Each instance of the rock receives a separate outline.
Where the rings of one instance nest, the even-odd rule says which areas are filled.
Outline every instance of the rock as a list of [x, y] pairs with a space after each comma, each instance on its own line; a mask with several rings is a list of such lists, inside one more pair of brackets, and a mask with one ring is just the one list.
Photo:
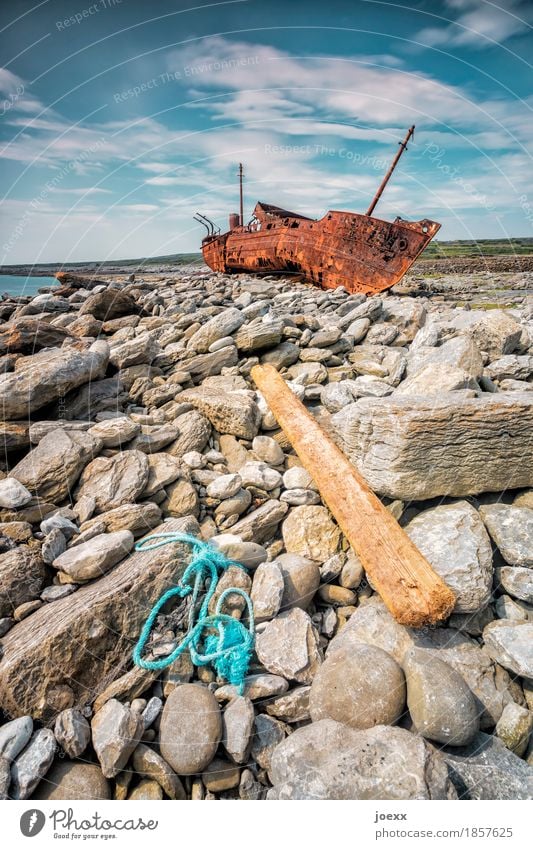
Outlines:
[[514, 566], [521, 567], [533, 568], [533, 509], [499, 503], [480, 506], [480, 514], [491, 536], [506, 562]]
[[5, 801], [9, 798], [8, 793], [11, 780], [10, 764], [8, 760], [0, 756], [0, 801]]
[[280, 500], [292, 506], [306, 506], [320, 504], [320, 497], [317, 491], [304, 489], [294, 489], [290, 490], [287, 490], [280, 495]]
[[254, 487], [268, 492], [276, 488], [281, 484], [282, 476], [276, 470], [272, 469], [263, 462], [259, 461], [249, 461], [243, 465], [239, 471], [243, 487]]
[[493, 575], [492, 560], [492, 549], [488, 535], [476, 510], [467, 501], [460, 501], [453, 504], [443, 505], [420, 513], [405, 528], [408, 535], [436, 571], [457, 596], [454, 613], [474, 612], [486, 606], [491, 596]]
[[199, 353], [206, 353], [214, 342], [230, 335], [240, 327], [245, 322], [245, 316], [237, 309], [232, 307], [222, 311], [206, 322], [193, 334], [188, 343], [188, 348]]
[[78, 389], [69, 392], [65, 397], [61, 396], [55, 408], [56, 415], [67, 420], [73, 420], [94, 418], [97, 413], [111, 409], [115, 411], [126, 397], [123, 393], [124, 386], [117, 374], [110, 378], [92, 381]]
[[180, 479], [167, 486], [166, 490], [168, 497], [162, 504], [163, 511], [170, 516], [176, 517], [193, 516], [197, 516], [199, 511], [199, 504], [198, 495], [196, 489], [192, 483], [185, 479]]
[[27, 746], [14, 762], [11, 768], [11, 789], [10, 794], [13, 799], [28, 799], [39, 782], [47, 773], [52, 763], [57, 746], [52, 730], [43, 727], [34, 734]]
[[139, 451], [124, 451], [112, 457], [98, 457], [86, 466], [80, 478], [76, 496], [78, 498], [88, 495], [93, 495], [96, 503], [96, 513], [102, 513], [129, 502], [134, 502], [143, 491], [148, 481], [150, 467], [145, 454]]
[[208, 689], [196, 684], [183, 684], [178, 686], [169, 694], [163, 710], [160, 728], [160, 744], [162, 756], [178, 775], [190, 775], [204, 770], [212, 760], [222, 735], [222, 725], [221, 716], [216, 699]]
[[45, 321], [40, 321], [35, 318], [19, 318], [13, 323], [7, 323], [0, 327], [0, 356], [10, 353], [17, 353], [32, 354], [44, 348], [60, 348], [65, 339], [69, 339], [72, 335], [67, 329], [53, 325]]
[[493, 309], [484, 311], [482, 318], [470, 328], [470, 332], [478, 350], [487, 352], [491, 360], [513, 352], [519, 349], [522, 332], [522, 326], [509, 314], [502, 310]]
[[224, 434], [220, 436], [220, 449], [226, 460], [229, 471], [235, 474], [242, 466], [246, 461], [248, 453], [246, 449], [234, 436]]
[[79, 534], [79, 530], [76, 524], [58, 511], [42, 520], [40, 527], [42, 533], [47, 534], [56, 529], [60, 530], [65, 539], [69, 540], [75, 535]]
[[5, 419], [10, 420], [21, 418], [27, 418], [29, 414], [41, 408], [58, 398], [64, 397], [68, 391], [104, 376], [109, 357], [109, 346], [103, 341], [97, 341], [87, 349], [81, 351], [74, 348], [47, 349], [37, 354], [17, 360], [15, 372], [0, 376], [0, 405]]
[[285, 456], [283, 450], [275, 440], [268, 436], [262, 435], [258, 435], [253, 440], [252, 449], [260, 460], [271, 466], [278, 466], [283, 464]]
[[140, 425], [134, 422], [128, 416], [120, 416], [99, 422], [91, 427], [89, 433], [101, 440], [104, 447], [107, 448], [120, 446], [129, 441], [139, 433], [140, 429]]
[[185, 453], [192, 451], [197, 451], [202, 452], [207, 443], [212, 429], [208, 419], [196, 410], [192, 410], [177, 417], [174, 421], [179, 430], [179, 437], [167, 447], [167, 453], [181, 458]]
[[87, 720], [79, 710], [73, 709], [66, 709], [59, 714], [54, 725], [54, 734], [58, 743], [66, 754], [72, 758], [77, 758], [84, 752], [90, 741], [91, 737], [91, 732], [89, 724]]
[[184, 391], [178, 396], [178, 400], [192, 405], [209, 420], [212, 425], [222, 434], [228, 434], [247, 439], [251, 439], [257, 434], [260, 421], [259, 411], [255, 402], [248, 394], [237, 392], [220, 393], [216, 390], [211, 390], [202, 386]]
[[276, 346], [281, 342], [283, 327], [284, 323], [282, 319], [266, 316], [257, 318], [241, 326], [234, 336], [236, 346], [240, 352], [247, 354], [258, 351], [264, 351]]
[[112, 339], [109, 359], [111, 364], [119, 369], [123, 369], [140, 364], [149, 364], [153, 362], [160, 350], [158, 343], [153, 333], [143, 333], [118, 344], [113, 345]]
[[38, 445], [16, 464], [11, 471], [12, 476], [37, 496], [59, 503], [69, 496], [85, 465], [97, 454], [101, 447], [101, 441], [84, 432], [76, 431], [66, 431], [59, 428], [42, 438]]
[[261, 363], [267, 363], [271, 364], [278, 370], [284, 367], [288, 367], [297, 362], [300, 352], [299, 347], [290, 341], [286, 341], [281, 343], [277, 346], [260, 356]]
[[259, 543], [269, 539], [274, 533], [277, 527], [287, 512], [288, 508], [287, 504], [274, 499], [270, 499], [255, 510], [247, 515], [232, 526], [232, 533], [240, 537], [244, 542], [252, 541]]
[[394, 391], [394, 396], [420, 395], [418, 396], [436, 395], [445, 392], [463, 389], [472, 389], [480, 392], [479, 384], [468, 372], [461, 368], [447, 365], [443, 363], [425, 366], [411, 376], [407, 377]]
[[107, 778], [113, 778], [124, 768], [130, 756], [138, 744], [144, 730], [144, 724], [141, 717], [134, 713], [116, 699], [110, 699], [101, 709], [96, 712], [91, 722], [92, 740], [94, 748], [102, 769], [103, 775]]
[[45, 584], [46, 574], [45, 566], [38, 552], [26, 545], [20, 545], [15, 548], [0, 555], [0, 617], [11, 616], [16, 608], [25, 603], [38, 598]]
[[532, 790], [531, 770], [525, 762], [508, 750], [498, 738], [480, 732], [468, 746], [441, 750], [441, 754], [447, 764], [450, 776], [457, 790], [458, 797], [463, 800], [509, 800], [530, 799]]
[[255, 720], [255, 724], [251, 754], [253, 758], [260, 767], [267, 770], [270, 770], [272, 755], [277, 746], [286, 738], [286, 728], [282, 722], [270, 716], [263, 714], [258, 714]]
[[435, 628], [411, 629], [397, 624], [378, 597], [372, 597], [352, 615], [346, 624], [328, 645], [327, 657], [339, 649], [347, 649], [362, 642], [382, 649], [390, 653], [401, 665], [406, 652], [413, 647], [424, 649], [448, 664], [459, 673], [475, 696], [482, 728], [493, 728], [500, 717], [504, 706], [514, 698], [512, 683], [504, 669], [494, 663], [486, 648], [481, 648], [475, 640], [450, 628]]
[[210, 376], [219, 375], [224, 368], [230, 368], [238, 364], [239, 359], [236, 347], [232, 345], [211, 353], [201, 354], [185, 361], [184, 364], [191, 376], [192, 380], [196, 383], [202, 383], [204, 379]]
[[84, 533], [101, 526], [109, 533], [125, 530], [131, 531], [135, 537], [142, 536], [155, 527], [161, 520], [161, 511], [158, 505], [151, 502], [145, 502], [140, 504], [127, 503], [100, 514], [82, 525], [82, 529]]
[[41, 780], [32, 796], [32, 799], [43, 800], [103, 800], [112, 798], [110, 783], [103, 775], [99, 767], [93, 764], [64, 760], [54, 764], [46, 776]]
[[458, 672], [433, 654], [420, 649], [412, 649], [406, 654], [403, 665], [407, 684], [407, 703], [411, 717], [418, 733], [425, 737], [440, 743], [458, 746], [468, 744], [473, 740], [479, 729], [479, 720], [476, 703], [470, 690]]
[[238, 767], [231, 763], [221, 758], [215, 758], [202, 773], [202, 781], [207, 790], [212, 793], [217, 793], [232, 789], [238, 786], [240, 781], [240, 772]]
[[8, 509], [16, 509], [25, 505], [32, 499], [32, 495], [19, 481], [12, 477], [8, 477], [0, 481], [0, 507]]
[[465, 335], [458, 335], [437, 347], [424, 347], [411, 352], [408, 358], [407, 373], [409, 377], [428, 366], [439, 366], [460, 368], [465, 371], [475, 380], [482, 376], [483, 370], [483, 363], [478, 349], [472, 340]]
[[24, 422], [9, 422], [0, 420], [0, 440], [5, 451], [9, 451], [23, 449], [28, 447], [30, 443], [29, 432], [30, 428], [28, 423]]
[[158, 453], [153, 453], [148, 455], [149, 473], [148, 480], [142, 494], [143, 499], [153, 495], [169, 484], [175, 481], [182, 473], [182, 466], [180, 461], [175, 457], [167, 453], [162, 452]]
[[163, 792], [159, 784], [155, 781], [143, 779], [139, 783], [128, 795], [128, 800], [142, 800], [161, 801], [163, 798]]
[[389, 800], [430, 799], [454, 799], [456, 794], [449, 780], [444, 759], [420, 737], [400, 728], [381, 726], [359, 731], [329, 719], [324, 719], [297, 730], [275, 749], [269, 774], [274, 787], [268, 794], [268, 799], [372, 799]]
[[266, 707], [267, 713], [276, 717], [286, 722], [302, 722], [310, 719], [309, 706], [309, 702], [310, 686], [301, 686], [293, 689], [288, 693], [269, 702]]
[[[279, 695], [286, 692], [288, 688], [288, 682], [283, 678], [277, 675], [261, 674], [245, 676], [244, 683], [244, 691], [243, 695], [251, 700], [264, 699]], [[215, 697], [222, 702], [234, 698], [238, 695], [235, 687], [229, 685], [225, 685], [215, 690]]]
[[136, 748], [133, 754], [133, 769], [139, 774], [158, 783], [167, 796], [171, 799], [184, 800], [186, 797], [185, 791], [179, 778], [162, 757], [156, 751], [141, 742]]
[[53, 528], [43, 541], [41, 549], [41, 555], [44, 562], [49, 565], [52, 564], [55, 559], [65, 552], [67, 543], [64, 534], [57, 528]]
[[276, 562], [266, 562], [259, 565], [254, 574], [251, 595], [256, 623], [267, 621], [277, 615], [280, 609], [284, 592], [284, 581], [282, 573]]
[[528, 568], [504, 566], [497, 571], [498, 578], [505, 590], [514, 597], [533, 605], [533, 571]]
[[[14, 716], [28, 714], [46, 721], [52, 720], [64, 708], [91, 701], [112, 684], [130, 659], [132, 647], [137, 640], [146, 616], [147, 606], [153, 605], [164, 591], [178, 582], [190, 557], [189, 546], [172, 542], [160, 549], [133, 553], [122, 563], [97, 581], [79, 589], [72, 595], [44, 606], [10, 631], [3, 639], [4, 657], [0, 667], [0, 699], [4, 708]], [[175, 519], [161, 525], [155, 532], [199, 532], [188, 520]], [[135, 674], [139, 673], [145, 689], [152, 673], [136, 669]]]
[[33, 730], [33, 719], [29, 716], [23, 716], [7, 722], [0, 727], [0, 758], [9, 761], [13, 761], [28, 743], [31, 738]]
[[288, 553], [280, 555], [274, 562], [281, 572], [284, 588], [281, 603], [281, 609], [286, 610], [296, 606], [304, 610], [308, 608], [318, 588], [320, 581], [320, 572], [317, 563], [297, 554]]
[[258, 659], [269, 672], [306, 684], [311, 682], [321, 662], [318, 646], [318, 636], [309, 616], [298, 607], [280, 615], [266, 624], [263, 631], [256, 636], [256, 651]]
[[229, 702], [222, 715], [223, 745], [227, 753], [235, 763], [241, 764], [246, 762], [249, 754], [255, 714], [252, 702], [247, 696], [237, 696]]
[[485, 368], [485, 374], [489, 379], [501, 381], [507, 379], [528, 380], [533, 371], [533, 356], [529, 355], [520, 356], [512, 355], [507, 355], [493, 361]]
[[79, 311], [80, 316], [89, 314], [97, 319], [105, 322], [128, 315], [135, 315], [142, 313], [142, 309], [132, 296], [123, 290], [108, 287], [97, 293], [90, 295], [84, 302]]
[[315, 561], [323, 562], [336, 552], [340, 543], [341, 531], [331, 518], [328, 510], [321, 506], [301, 506], [292, 509], [282, 526], [283, 539], [288, 553], [294, 553]]
[[128, 529], [110, 534], [105, 533], [95, 536], [88, 542], [69, 549], [58, 557], [53, 563], [53, 567], [68, 575], [77, 583], [82, 583], [100, 577], [128, 555], [134, 544], [133, 534]]
[[267, 560], [268, 555], [266, 549], [262, 546], [256, 543], [250, 542], [245, 542], [238, 536], [234, 534], [221, 534], [210, 539], [209, 543], [223, 552], [228, 559], [233, 560], [243, 565], [248, 569], [256, 569], [259, 565]]
[[222, 500], [235, 496], [241, 488], [242, 480], [239, 474], [228, 474], [226, 475], [221, 475], [211, 482], [207, 487], [207, 495], [211, 498]]
[[404, 675], [398, 663], [387, 653], [375, 647], [361, 644], [352, 646], [349, 650], [339, 650], [327, 658], [318, 670], [313, 680], [309, 698], [309, 708], [312, 721], [330, 718], [359, 730], [379, 725], [392, 725], [398, 721], [405, 708], [406, 692]]
[[533, 727], [533, 714], [525, 708], [513, 702], [505, 706], [504, 710], [496, 726], [496, 734], [505, 746], [516, 755], [520, 757], [526, 752]]
[[489, 654], [496, 662], [517, 675], [533, 679], [533, 658], [531, 654], [531, 642], [533, 638], [533, 622], [518, 622], [511, 620], [498, 620], [488, 624], [483, 632], [483, 637], [485, 648]]
[[531, 393], [484, 393], [478, 398], [456, 398], [453, 392], [429, 399], [409, 397], [378, 399], [360, 399], [332, 416], [331, 423], [342, 443], [345, 451], [374, 491], [394, 499], [421, 500], [443, 495], [458, 496], [531, 486], [533, 471], [523, 460], [528, 451], [528, 433], [533, 426], [533, 402], [529, 399]]

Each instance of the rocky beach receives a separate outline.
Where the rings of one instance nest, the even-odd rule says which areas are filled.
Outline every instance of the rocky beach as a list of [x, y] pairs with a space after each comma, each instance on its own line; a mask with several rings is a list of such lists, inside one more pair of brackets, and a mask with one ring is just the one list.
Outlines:
[[[88, 276], [62, 272], [58, 287], [0, 301], [1, 412], [0, 529], [0, 794], [3, 799], [390, 799], [527, 799], [533, 792], [533, 449], [533, 284], [528, 256], [518, 266], [508, 257], [495, 271], [417, 266], [399, 285], [377, 297], [316, 288], [293, 279], [214, 274], [202, 265], [174, 270]], [[271, 363], [359, 471], [457, 598], [452, 615], [438, 626], [412, 629], [392, 618], [249, 374], [257, 363]], [[133, 665], [132, 652], [156, 599], [179, 581], [192, 553], [182, 542], [147, 551], [134, 548], [148, 533], [180, 532], [199, 537], [238, 563], [223, 574], [209, 609], [228, 586], [250, 593], [256, 622], [255, 650], [242, 696], [208, 666], [195, 667], [187, 654], [158, 672]], [[172, 652], [185, 634], [188, 604], [165, 606], [147, 646], [147, 657], [159, 660]], [[247, 623], [243, 598], [235, 593], [226, 597], [226, 612]]]

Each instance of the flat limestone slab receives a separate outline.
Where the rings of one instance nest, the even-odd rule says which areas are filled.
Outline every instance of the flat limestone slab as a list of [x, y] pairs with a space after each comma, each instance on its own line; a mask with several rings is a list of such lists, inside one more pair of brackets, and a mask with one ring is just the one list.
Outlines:
[[331, 418], [333, 433], [343, 449], [375, 492], [395, 499], [421, 500], [439, 496], [461, 496], [533, 486], [533, 393], [509, 392], [482, 395], [476, 398], [457, 397], [454, 392], [430, 397], [404, 397], [364, 398], [343, 408]]
[[[72, 595], [45, 605], [11, 629], [3, 640], [4, 656], [0, 664], [0, 705], [12, 718], [28, 714], [49, 723], [61, 709], [93, 702], [100, 692], [132, 665], [131, 654], [143, 624], [153, 606], [163, 592], [178, 582], [190, 557], [190, 546], [173, 543], [152, 551], [135, 552], [102, 578], [78, 590]], [[150, 533], [192, 531], [189, 519], [174, 519], [160, 525]]]

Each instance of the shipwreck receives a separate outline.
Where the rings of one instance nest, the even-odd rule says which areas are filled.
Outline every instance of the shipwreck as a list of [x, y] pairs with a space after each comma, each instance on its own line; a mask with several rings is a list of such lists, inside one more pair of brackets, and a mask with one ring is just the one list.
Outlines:
[[209, 218], [199, 213], [193, 217], [207, 228], [207, 234], [202, 241], [202, 251], [205, 262], [213, 271], [231, 273], [296, 274], [301, 279], [326, 289], [342, 286], [351, 293], [375, 294], [391, 287], [401, 279], [442, 226], [433, 220], [410, 221], [397, 217], [391, 222], [373, 216], [373, 212], [415, 128], [411, 126], [369, 207], [366, 214], [344, 211], [330, 210], [322, 218], [314, 219], [267, 203], [257, 202], [250, 222], [244, 225], [243, 208], [243, 168], [239, 165], [240, 213], [231, 213], [229, 217], [229, 231], [222, 233]]

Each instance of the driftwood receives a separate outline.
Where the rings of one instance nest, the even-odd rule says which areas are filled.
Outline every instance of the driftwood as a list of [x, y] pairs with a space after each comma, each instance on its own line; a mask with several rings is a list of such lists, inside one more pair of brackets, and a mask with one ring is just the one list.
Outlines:
[[273, 366], [255, 366], [250, 374], [307, 470], [312, 476], [325, 503], [361, 561], [373, 584], [393, 616], [400, 623], [416, 627], [434, 623], [444, 619], [450, 614], [455, 602], [454, 593], [435, 572], [390, 513], [372, 491], [364, 479], [296, 397]]

